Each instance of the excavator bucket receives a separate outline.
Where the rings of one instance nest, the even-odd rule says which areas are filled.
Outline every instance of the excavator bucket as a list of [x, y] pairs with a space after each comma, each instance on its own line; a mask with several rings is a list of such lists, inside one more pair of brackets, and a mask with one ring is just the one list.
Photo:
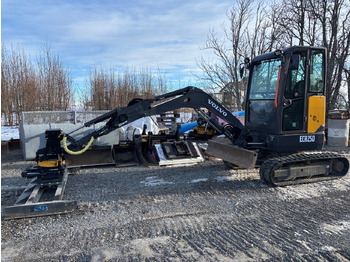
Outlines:
[[112, 150], [110, 146], [103, 146], [99, 147], [95, 147], [97, 148], [87, 150], [84, 154], [76, 155], [67, 154], [66, 159], [66, 163], [67, 167], [71, 168], [78, 167], [83, 167], [99, 165], [105, 165], [114, 164], [114, 160], [112, 154]]
[[127, 141], [121, 140], [118, 145], [114, 145], [112, 153], [113, 153], [113, 158], [115, 162], [115, 166], [118, 167], [122, 167], [139, 165], [140, 162], [137, 156], [137, 147], [140, 145], [136, 143], [131, 141]]
[[137, 147], [136, 152], [139, 162], [145, 166], [158, 166], [158, 162], [156, 160], [155, 156], [153, 156], [152, 151], [148, 142], [143, 142], [145, 143], [140, 142]]
[[208, 141], [208, 147], [206, 153], [215, 157], [220, 158], [223, 160], [238, 166], [238, 167], [250, 169], [248, 168], [254, 168], [256, 164], [257, 158], [257, 153], [253, 151], [249, 150], [233, 145], [229, 139], [222, 137], [218, 137]]

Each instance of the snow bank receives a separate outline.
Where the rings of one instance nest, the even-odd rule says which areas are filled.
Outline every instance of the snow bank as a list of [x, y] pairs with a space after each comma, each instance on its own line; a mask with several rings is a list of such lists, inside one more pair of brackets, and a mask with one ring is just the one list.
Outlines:
[[19, 130], [17, 126], [2, 126], [1, 129], [1, 141], [7, 141], [11, 139], [19, 139]]

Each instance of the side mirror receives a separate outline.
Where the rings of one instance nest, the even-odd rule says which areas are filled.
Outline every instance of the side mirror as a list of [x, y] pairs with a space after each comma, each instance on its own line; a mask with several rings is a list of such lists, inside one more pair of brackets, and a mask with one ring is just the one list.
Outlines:
[[290, 70], [298, 70], [301, 58], [301, 55], [299, 54], [293, 54], [291, 57], [290, 66]]
[[244, 72], [244, 70], [249, 68], [250, 60], [247, 56], [244, 60], [244, 63], [240, 64], [239, 73], [240, 71], [240, 78], [243, 78]]
[[240, 73], [240, 77], [242, 80], [244, 73], [244, 69], [245, 69], [244, 65], [241, 64], [240, 67], [239, 71]]

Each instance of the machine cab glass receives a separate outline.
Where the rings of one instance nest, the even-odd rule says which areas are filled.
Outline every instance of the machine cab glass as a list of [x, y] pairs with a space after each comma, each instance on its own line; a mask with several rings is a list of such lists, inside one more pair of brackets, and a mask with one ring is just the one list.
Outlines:
[[253, 59], [250, 65], [250, 73], [247, 93], [246, 112], [245, 124], [249, 130], [260, 130], [267, 133], [274, 134], [295, 134], [315, 132], [324, 124], [324, 119], [320, 117], [324, 115], [325, 91], [324, 81], [325, 77], [325, 50], [321, 48], [297, 47], [291, 47], [279, 52], [275, 52], [261, 55]]
[[276, 125], [275, 106], [275, 99], [279, 80], [280, 72], [282, 65], [282, 61], [280, 57], [274, 56], [272, 58], [255, 62], [253, 59], [250, 70], [250, 84], [248, 90], [247, 108], [246, 121], [246, 125], [249, 129], [251, 126], [254, 130], [258, 126], [265, 126], [262, 128], [271, 130], [275, 129]]
[[304, 130], [304, 112], [305, 96], [306, 74], [306, 59], [307, 53], [303, 52], [301, 53], [295, 53], [291, 56], [290, 60], [290, 64], [287, 75], [284, 93], [283, 100], [283, 106], [282, 131], [297, 130]]

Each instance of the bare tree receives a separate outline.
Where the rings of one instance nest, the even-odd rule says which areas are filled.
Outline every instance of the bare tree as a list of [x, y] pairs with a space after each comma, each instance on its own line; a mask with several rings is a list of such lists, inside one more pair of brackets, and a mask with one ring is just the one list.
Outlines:
[[2, 115], [4, 118], [5, 123], [12, 125], [13, 123], [13, 106], [12, 106], [10, 97], [11, 95], [11, 91], [10, 87], [11, 83], [10, 81], [11, 77], [10, 56], [10, 55], [6, 49], [7, 48], [3, 45], [2, 44], [1, 56], [2, 54], [1, 65], [1, 109]]
[[62, 64], [58, 55], [52, 52], [50, 46], [46, 44], [41, 55], [37, 57], [37, 76], [38, 80], [37, 85], [40, 90], [40, 94], [39, 98], [41, 102], [40, 101], [41, 110], [68, 110], [69, 107], [73, 100], [72, 81], [70, 73]]
[[347, 101], [347, 109], [350, 110], [350, 69], [344, 68], [345, 79], [346, 83], [347, 99], [344, 100]]
[[341, 85], [344, 74], [344, 68], [346, 61], [349, 61], [350, 41], [350, 4], [348, 1], [340, 0], [329, 1], [323, 0], [309, 0], [311, 9], [310, 11], [313, 15], [321, 30], [320, 42], [322, 46], [326, 47], [328, 51], [327, 55], [328, 57], [327, 75], [326, 79], [327, 91], [327, 106], [330, 110], [336, 105], [339, 98]]
[[279, 37], [278, 41], [284, 46], [296, 44], [301, 45], [322, 46], [327, 48], [327, 56], [328, 58], [326, 84], [327, 88], [327, 108], [331, 109], [337, 105], [340, 98], [340, 90], [344, 76], [344, 67], [349, 58], [350, 36], [350, 2], [343, 0], [336, 0], [332, 1], [322, 0], [284, 0], [281, 4], [277, 4], [279, 8], [278, 16], [281, 18], [276, 21], [278, 25]]
[[1, 89], [1, 110], [6, 124], [11, 125], [18, 124], [20, 120], [21, 114], [24, 111], [53, 110], [67, 110], [73, 99], [72, 86], [72, 82], [69, 71], [64, 68], [59, 59], [59, 55], [54, 55], [48, 47], [43, 49], [43, 53], [38, 58], [36, 64], [32, 62], [31, 57], [17, 47], [9, 50], [2, 44]]
[[[270, 4], [256, 3], [252, 0], [236, 0], [234, 6], [228, 13], [229, 28], [223, 26], [223, 36], [218, 34], [214, 29], [210, 30], [204, 49], [212, 50], [216, 58], [212, 61], [208, 61], [202, 58], [198, 64], [205, 75], [200, 78], [207, 81], [209, 86], [216, 88], [230, 87], [234, 98], [237, 102], [237, 109], [241, 109], [242, 94], [240, 82], [237, 75], [239, 66], [245, 56], [252, 57], [279, 48], [297, 45], [321, 46], [326, 47], [328, 60], [326, 81], [327, 91], [327, 108], [330, 109], [337, 105], [341, 97], [340, 91], [345, 75], [344, 67], [349, 63], [350, 41], [350, 3], [345, 0], [284, 0]], [[256, 12], [252, 11], [255, 7]]]
[[286, 45], [300, 45], [302, 46], [307, 44], [310, 45], [314, 42], [315, 32], [315, 25], [316, 24], [312, 23], [313, 18], [308, 9], [308, 0], [284, 0], [280, 3], [277, 3], [278, 8], [274, 10], [279, 18], [275, 20], [279, 33], [279, 37], [278, 41]]
[[104, 110], [110, 110], [117, 107], [126, 106], [133, 98], [149, 98], [166, 91], [167, 87], [165, 76], [158, 71], [157, 73], [153, 73], [147, 68], [142, 68], [139, 70], [126, 68], [124, 72], [116, 72], [111, 69], [108, 72], [106, 69], [94, 67], [90, 72], [89, 81], [84, 89], [86, 94], [87, 89], [90, 96], [84, 95], [82, 96], [85, 109]]
[[22, 111], [31, 111], [36, 109], [37, 105], [37, 100], [35, 98], [37, 94], [35, 72], [30, 60], [30, 56], [26, 55], [23, 51], [16, 48], [11, 47], [11, 50], [7, 50], [3, 44], [2, 47], [2, 57], [1, 76], [2, 74], [1, 83], [1, 110], [6, 124], [11, 125], [17, 124], [19, 123]]
[[[229, 22], [229, 26], [222, 25], [223, 36], [218, 34], [214, 29], [210, 29], [207, 41], [203, 49], [212, 51], [217, 59], [212, 61], [202, 58], [198, 63], [199, 68], [203, 71], [204, 76], [196, 76], [207, 82], [207, 85], [213, 89], [220, 90], [224, 89], [232, 95], [237, 110], [243, 110], [243, 104], [246, 79], [240, 79], [239, 74], [239, 68], [245, 57], [251, 57], [271, 49], [272, 47], [271, 42], [267, 42], [268, 36], [271, 32], [270, 26], [270, 22], [266, 17], [267, 14], [263, 3], [259, 3], [255, 5], [253, 0], [237, 0], [235, 5], [227, 12], [227, 19]], [[257, 11], [253, 12], [254, 8]]]

